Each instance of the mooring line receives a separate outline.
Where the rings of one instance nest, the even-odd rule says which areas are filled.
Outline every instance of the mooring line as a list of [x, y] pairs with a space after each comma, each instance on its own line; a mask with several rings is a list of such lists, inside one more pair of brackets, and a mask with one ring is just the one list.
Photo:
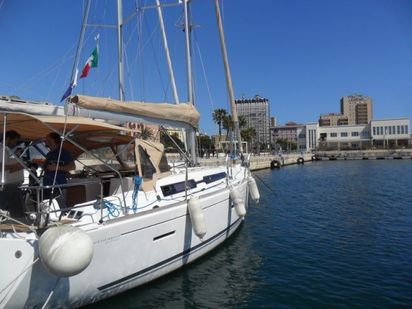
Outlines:
[[265, 181], [260, 178], [256, 173], [251, 172], [251, 174], [255, 177], [270, 191], [274, 194], [276, 194], [276, 192], [271, 189], [265, 182]]

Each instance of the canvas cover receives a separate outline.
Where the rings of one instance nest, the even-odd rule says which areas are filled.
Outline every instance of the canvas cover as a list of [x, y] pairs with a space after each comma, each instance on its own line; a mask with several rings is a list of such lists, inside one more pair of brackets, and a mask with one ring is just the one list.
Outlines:
[[[160, 143], [133, 138], [130, 130], [126, 128], [82, 117], [41, 116], [22, 113], [16, 113], [0, 112], [0, 134], [3, 135], [4, 124], [6, 124], [6, 130], [15, 130], [21, 135], [21, 139], [27, 141], [43, 140], [47, 134], [57, 131], [60, 135], [65, 130], [71, 140], [80, 145], [87, 150], [91, 150], [106, 147], [111, 147], [117, 145], [124, 145], [129, 144], [133, 139], [136, 153], [136, 164], [139, 175], [143, 175], [142, 168], [142, 159], [139, 154], [138, 147], [142, 147], [146, 153], [154, 168], [153, 175], [146, 179], [142, 189], [152, 189], [156, 180], [170, 174], [165, 168], [161, 168], [162, 161], [164, 146]], [[66, 139], [63, 147], [76, 158], [85, 151]]]
[[[64, 129], [66, 133], [70, 132], [69, 137], [74, 141], [89, 150], [114, 145], [126, 144], [132, 139], [129, 129], [82, 117], [69, 117], [53, 116], [36, 116], [23, 113], [14, 113], [0, 112], [0, 124], [1, 132], [3, 132], [4, 122], [6, 122], [6, 130], [15, 130], [20, 134], [23, 140], [29, 140], [34, 141], [45, 138], [48, 133], [57, 132], [61, 135]], [[75, 158], [84, 151], [69, 142], [65, 142], [64, 148], [71, 152]]]
[[120, 113], [150, 117], [158, 119], [165, 119], [174, 121], [178, 121], [190, 124], [193, 127], [197, 127], [199, 122], [200, 114], [193, 105], [189, 104], [149, 103], [145, 102], [129, 101], [125, 102], [108, 98], [104, 98], [80, 95], [76, 95], [71, 100], [71, 102], [81, 107], [89, 109]]
[[[162, 160], [164, 149], [164, 145], [156, 142], [137, 139], [136, 138], [135, 145], [136, 163], [138, 170], [139, 175], [143, 176], [144, 180], [141, 189], [144, 191], [148, 191], [153, 189], [157, 180], [170, 175], [170, 167], [165, 168], [164, 161], [162, 165]], [[141, 157], [141, 153], [138, 148], [141, 147], [146, 153], [154, 168], [153, 174], [149, 175], [148, 178], [142, 167], [146, 165], [145, 163], [145, 159]]]

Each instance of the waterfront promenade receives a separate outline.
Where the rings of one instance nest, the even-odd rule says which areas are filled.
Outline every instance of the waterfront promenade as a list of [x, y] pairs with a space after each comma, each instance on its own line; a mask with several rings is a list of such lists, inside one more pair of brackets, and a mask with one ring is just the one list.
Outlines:
[[[287, 153], [280, 155], [275, 155], [267, 153], [262, 153], [258, 155], [251, 154], [250, 158], [250, 167], [252, 171], [271, 168], [278, 168], [289, 165], [298, 164], [303, 164], [315, 160], [387, 160], [408, 159], [412, 159], [412, 149], [382, 149], [380, 150], [362, 150], [340, 151], [319, 151], [315, 154], [311, 153]], [[225, 154], [221, 153], [216, 156], [208, 158], [198, 158], [198, 163], [202, 166], [222, 165], [225, 161]], [[173, 154], [168, 154], [167, 157], [169, 162], [181, 162], [179, 155]], [[248, 154], [244, 156], [247, 158]]]
[[[272, 168], [277, 168], [288, 165], [297, 164], [303, 164], [314, 159], [314, 155], [311, 153], [294, 153], [278, 155], [275, 155], [267, 153], [262, 153], [259, 155], [250, 155], [250, 166], [251, 170], [258, 170]], [[208, 158], [198, 158], [199, 166], [211, 166], [215, 165], [224, 164], [226, 159], [225, 154], [221, 153], [216, 156]], [[172, 163], [181, 161], [178, 155], [173, 155], [167, 154], [168, 161]], [[245, 158], [249, 157], [246, 153]]]
[[374, 159], [378, 160], [405, 159], [412, 159], [412, 149], [376, 149], [374, 150], [350, 150], [346, 151], [342, 150], [338, 151], [320, 151], [316, 152], [316, 158], [322, 160], [374, 160]]

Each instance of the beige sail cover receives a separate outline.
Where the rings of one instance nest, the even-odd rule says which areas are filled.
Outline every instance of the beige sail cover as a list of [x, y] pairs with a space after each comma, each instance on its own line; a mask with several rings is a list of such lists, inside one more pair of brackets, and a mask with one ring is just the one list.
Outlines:
[[165, 119], [187, 123], [194, 127], [198, 126], [200, 115], [194, 106], [190, 104], [180, 104], [158, 103], [151, 103], [132, 101], [125, 102], [108, 98], [95, 97], [80, 95], [76, 95], [71, 100], [71, 102], [81, 107], [89, 109], [121, 113], [138, 115], [160, 119]]

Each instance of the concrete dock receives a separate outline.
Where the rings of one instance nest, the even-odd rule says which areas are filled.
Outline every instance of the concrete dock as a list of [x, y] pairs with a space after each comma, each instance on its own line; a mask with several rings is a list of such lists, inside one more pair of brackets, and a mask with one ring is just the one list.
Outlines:
[[[315, 156], [311, 153], [294, 153], [278, 155], [274, 155], [265, 153], [258, 155], [250, 155], [250, 166], [251, 170], [256, 170], [272, 168], [281, 168], [279, 167], [295, 164], [303, 164], [310, 161], [314, 160]], [[199, 166], [206, 166], [221, 165], [225, 164], [225, 155], [220, 153], [217, 157], [203, 158], [198, 158]], [[175, 162], [181, 161], [178, 157], [174, 157], [168, 154], [168, 161], [170, 162], [177, 161]], [[245, 155], [246, 160], [249, 155]], [[240, 158], [238, 161], [240, 162]]]
[[412, 159], [412, 149], [381, 149], [379, 150], [363, 150], [341, 151], [318, 151], [316, 154], [316, 158], [320, 160], [379, 160], [408, 159]]

